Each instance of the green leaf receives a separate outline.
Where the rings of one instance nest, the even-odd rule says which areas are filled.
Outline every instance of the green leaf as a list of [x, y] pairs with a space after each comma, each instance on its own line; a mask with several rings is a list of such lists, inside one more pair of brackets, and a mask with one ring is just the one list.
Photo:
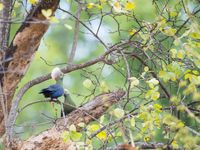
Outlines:
[[66, 144], [70, 139], [70, 132], [68, 131], [64, 131], [61, 135], [61, 137]]
[[70, 136], [73, 141], [79, 141], [82, 136], [83, 135], [79, 132], [74, 131], [70, 131]]
[[124, 115], [124, 110], [119, 108], [115, 108], [117, 109], [113, 110], [113, 114], [118, 118], [122, 118]]
[[87, 79], [83, 81], [83, 86], [88, 89], [91, 88], [92, 84], [93, 85], [91, 80], [89, 79]]

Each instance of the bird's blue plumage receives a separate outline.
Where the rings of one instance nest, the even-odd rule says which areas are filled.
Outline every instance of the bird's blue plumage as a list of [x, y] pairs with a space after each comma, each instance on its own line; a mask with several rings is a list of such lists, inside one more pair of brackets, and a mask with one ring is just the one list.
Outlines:
[[40, 94], [43, 94], [46, 98], [50, 97], [48, 98], [55, 99], [63, 95], [64, 94], [64, 90], [63, 87], [58, 84], [53, 84], [55, 85], [50, 85], [49, 87], [45, 88], [40, 91]]

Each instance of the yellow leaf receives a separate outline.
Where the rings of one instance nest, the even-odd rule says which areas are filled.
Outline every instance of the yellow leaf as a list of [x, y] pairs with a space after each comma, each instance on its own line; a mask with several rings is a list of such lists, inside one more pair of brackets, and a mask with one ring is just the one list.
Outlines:
[[122, 8], [120, 2], [116, 1], [115, 3], [114, 1], [113, 7], [116, 12], [121, 12], [122, 10]]
[[144, 69], [145, 72], [148, 72], [149, 71], [149, 67], [145, 66]]
[[135, 10], [135, 3], [134, 2], [130, 2], [128, 1], [125, 5], [125, 9], [129, 11], [133, 10], [134, 8]]
[[97, 124], [93, 124], [89, 126], [88, 127], [88, 131], [93, 132], [97, 131], [98, 129], [99, 131], [100, 126]]
[[129, 35], [134, 35], [136, 32], [135, 28], [134, 30], [133, 28], [130, 32], [129, 30]]
[[170, 27], [164, 27], [166, 28], [161, 28], [161, 30], [165, 35], [170, 36], [174, 36], [177, 30]]
[[52, 23], [59, 23], [59, 20], [55, 17], [54, 16], [50, 17], [51, 24]]
[[146, 142], [150, 141], [150, 137], [149, 136], [145, 136], [144, 139], [145, 143]]
[[156, 100], [160, 97], [160, 93], [158, 92], [154, 92], [153, 94], [152, 92], [151, 98], [152, 100]]
[[105, 131], [101, 131], [101, 132], [97, 134], [97, 137], [103, 141], [105, 141], [107, 139], [107, 135]]
[[29, 3], [33, 5], [37, 4], [39, 1], [40, 0], [28, 0]]
[[158, 112], [162, 112], [162, 106], [158, 104], [154, 104], [153, 106], [154, 110]]
[[171, 11], [170, 14], [171, 17], [176, 17], [177, 16], [177, 12], [173, 11]]
[[87, 6], [88, 9], [90, 9], [94, 7], [96, 5], [93, 3], [88, 3]]
[[185, 57], [185, 52], [183, 50], [179, 50], [177, 53], [177, 58], [182, 59]]
[[64, 143], [67, 143], [70, 139], [70, 135], [69, 131], [64, 131], [61, 135], [62, 140], [63, 138]]
[[3, 3], [0, 3], [0, 11], [3, 10], [4, 6]]
[[200, 34], [197, 32], [193, 32], [189, 34], [189, 36], [195, 39], [200, 39]]
[[41, 11], [44, 16], [45, 16], [48, 20], [49, 18], [52, 14], [52, 10], [50, 9], [44, 10], [46, 9], [42, 9], [42, 11]]

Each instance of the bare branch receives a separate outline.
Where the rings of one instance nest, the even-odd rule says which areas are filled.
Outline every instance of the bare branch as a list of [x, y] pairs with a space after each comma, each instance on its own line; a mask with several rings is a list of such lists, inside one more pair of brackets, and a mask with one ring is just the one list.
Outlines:
[[76, 15], [77, 19], [75, 23], [74, 34], [73, 43], [69, 58], [68, 63], [71, 64], [72, 64], [73, 60], [74, 59], [77, 46], [78, 39], [78, 35], [80, 26], [79, 27], [80, 23], [79, 25], [80, 16], [82, 8], [82, 6], [79, 2], [78, 4], [78, 8], [77, 13]]

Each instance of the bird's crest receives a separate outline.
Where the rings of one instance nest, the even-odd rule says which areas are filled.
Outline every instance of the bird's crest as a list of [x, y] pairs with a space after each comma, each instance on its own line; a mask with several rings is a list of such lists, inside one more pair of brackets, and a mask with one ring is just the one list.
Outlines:
[[62, 77], [63, 77], [64, 74], [63, 73], [60, 68], [56, 67], [52, 70], [51, 74], [51, 78], [55, 80], [57, 80]]

